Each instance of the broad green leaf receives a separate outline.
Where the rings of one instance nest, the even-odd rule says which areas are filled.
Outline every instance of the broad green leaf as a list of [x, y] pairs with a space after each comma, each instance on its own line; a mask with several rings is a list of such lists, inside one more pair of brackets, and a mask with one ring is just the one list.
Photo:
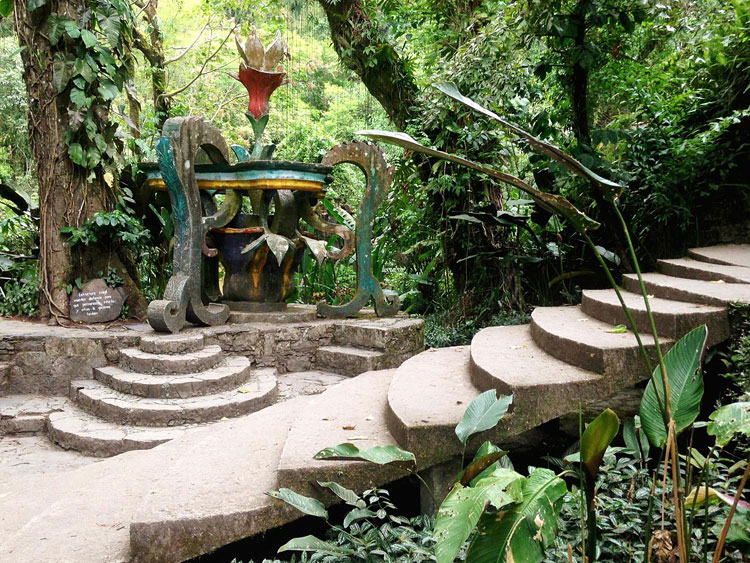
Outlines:
[[470, 545], [466, 560], [475, 563], [537, 563], [543, 560], [545, 550], [553, 540], [557, 530], [557, 521], [564, 496], [567, 491], [564, 481], [553, 472], [543, 468], [536, 468], [523, 482], [523, 502], [506, 508], [500, 511], [487, 512], [479, 519], [478, 532]]
[[709, 417], [710, 421], [707, 428], [708, 434], [716, 437], [717, 446], [724, 447], [731, 441], [736, 434], [750, 435], [750, 402], [738, 402], [726, 405], [713, 412]]
[[85, 29], [80, 29], [80, 36], [84, 43], [87, 48], [90, 48], [97, 44], [97, 39], [95, 34], [89, 30]]
[[85, 152], [82, 147], [79, 143], [73, 143], [69, 145], [68, 152], [71, 161], [80, 166], [86, 166], [87, 162], [86, 156]]
[[68, 36], [72, 39], [78, 39], [81, 35], [81, 31], [76, 22], [72, 20], [66, 19], [62, 20], [62, 24], [65, 31]]
[[13, 0], [0, 0], [0, 17], [4, 18], [10, 16], [13, 10], [14, 5]]
[[434, 529], [435, 551], [438, 563], [453, 563], [461, 547], [474, 529], [486, 507], [487, 501], [482, 492], [476, 489], [456, 484], [444, 500], [437, 513]]
[[629, 330], [625, 324], [619, 324], [614, 327], [605, 331], [608, 333], [619, 334], [625, 333]]
[[424, 146], [405, 133], [392, 132], [377, 130], [357, 131], [357, 134], [404, 148], [463, 165], [483, 173], [502, 182], [510, 184], [527, 193], [542, 208], [553, 214], [562, 216], [570, 221], [578, 231], [593, 230], [599, 227], [599, 223], [589, 217], [579, 210], [563, 197], [539, 191], [520, 179], [467, 159]]
[[344, 528], [348, 528], [350, 524], [359, 520], [369, 518], [373, 518], [378, 515], [374, 512], [365, 508], [355, 508], [348, 513], [345, 517], [343, 523]]
[[335, 482], [319, 482], [318, 484], [323, 487], [327, 488], [343, 501], [352, 506], [359, 508], [365, 508], [366, 504], [355, 492]]
[[440, 83], [433, 86], [446, 95], [491, 118], [527, 141], [536, 150], [556, 161], [575, 174], [592, 182], [603, 195], [612, 201], [621, 195], [623, 187], [619, 184], [606, 179], [594, 173], [574, 158], [555, 146], [542, 141], [524, 130], [504, 120], [500, 116], [461, 94], [453, 83]]
[[468, 438], [474, 434], [493, 428], [506, 413], [513, 399], [512, 395], [506, 396], [496, 397], [496, 391], [492, 389], [481, 394], [472, 401], [465, 412], [462, 419], [457, 426], [455, 430], [457, 436], [463, 445], [466, 445]]
[[[702, 376], [699, 370], [707, 338], [707, 327], [703, 325], [683, 336], [669, 351], [664, 357], [670, 387], [672, 416], [676, 424], [677, 434], [690, 426], [698, 416], [704, 387]], [[664, 402], [664, 390], [660, 367], [656, 366], [642, 398], [640, 410], [641, 424], [652, 445], [662, 448], [667, 438], [667, 430], [657, 397], [656, 391]], [[657, 387], [655, 392], [654, 381]]]
[[396, 446], [378, 446], [365, 450], [361, 450], [353, 444], [349, 443], [344, 443], [333, 447], [323, 449], [314, 456], [315, 459], [324, 460], [347, 460], [368, 461], [380, 465], [402, 462], [415, 462], [416, 458], [412, 453], [401, 449]]
[[103, 82], [101, 86], [98, 88], [98, 92], [102, 99], [107, 100], [113, 100], [119, 94], [119, 90], [115, 84], [111, 82]]
[[354, 551], [319, 539], [313, 536], [309, 535], [307, 536], [293, 539], [288, 542], [279, 548], [278, 552], [293, 551], [298, 551], [307, 552], [311, 551], [325, 555], [337, 555], [342, 556], [353, 555]]
[[465, 487], [457, 483], [442, 503], [438, 511], [435, 523], [434, 536], [436, 540], [435, 551], [438, 563], [452, 563], [460, 549], [475, 527], [486, 507], [490, 504], [499, 509], [511, 503], [523, 501], [523, 476], [513, 471], [499, 467], [492, 475], [482, 480], [472, 487]]
[[88, 107], [90, 99], [86, 95], [84, 91], [77, 88], [72, 88], [70, 92], [70, 99], [76, 106], [81, 107]]
[[615, 412], [607, 408], [587, 426], [581, 438], [581, 459], [586, 472], [591, 478], [595, 479], [598, 474], [600, 465], [606, 451], [613, 439], [617, 436], [619, 429], [619, 419]]
[[277, 491], [273, 490], [267, 492], [268, 495], [283, 501], [297, 509], [305, 514], [320, 517], [326, 519], [328, 518], [328, 514], [323, 504], [319, 501], [315, 499], [301, 495], [287, 488], [282, 488]]

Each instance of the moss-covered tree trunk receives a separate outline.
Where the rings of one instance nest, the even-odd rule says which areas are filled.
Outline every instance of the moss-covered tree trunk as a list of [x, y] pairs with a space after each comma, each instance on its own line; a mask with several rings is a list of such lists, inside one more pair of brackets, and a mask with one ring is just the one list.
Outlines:
[[57, 92], [55, 70], [66, 56], [74, 53], [70, 38], [61, 39], [54, 47], [49, 42], [46, 23], [51, 12], [66, 16], [75, 21], [88, 7], [79, 0], [53, 0], [30, 12], [26, 0], [15, 0], [14, 21], [24, 67], [23, 75], [29, 99], [29, 138], [35, 160], [39, 190], [40, 224], [40, 311], [42, 318], [66, 319], [69, 313], [67, 288], [76, 278], [90, 279], [112, 267], [116, 268], [128, 293], [130, 312], [138, 318], [145, 314], [145, 306], [133, 260], [123, 249], [104, 249], [95, 245], [70, 247], [60, 229], [67, 226], [79, 227], [95, 213], [113, 208], [114, 195], [105, 182], [102, 168], [92, 170], [75, 165], [70, 159], [65, 134], [70, 125], [69, 104], [69, 86]]

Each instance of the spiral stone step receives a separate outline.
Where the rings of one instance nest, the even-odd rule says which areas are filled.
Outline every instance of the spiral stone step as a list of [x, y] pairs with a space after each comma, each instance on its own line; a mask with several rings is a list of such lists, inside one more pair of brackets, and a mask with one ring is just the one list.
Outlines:
[[297, 408], [297, 416], [291, 426], [278, 465], [278, 486], [290, 488], [302, 494], [318, 495], [320, 491], [311, 484], [317, 481], [335, 481], [346, 487], [361, 491], [367, 488], [384, 484], [406, 475], [406, 469], [395, 465], [376, 465], [369, 462], [314, 460], [315, 454], [325, 448], [344, 443], [352, 443], [362, 450], [376, 446], [399, 445], [388, 430], [385, 419], [388, 389], [395, 370], [382, 370], [362, 374], [355, 378], [348, 379], [319, 395], [309, 398]]
[[257, 370], [251, 378], [238, 388], [220, 393], [182, 399], [166, 399], [144, 398], [116, 391], [96, 380], [83, 380], [71, 382], [71, 398], [86, 411], [113, 423], [140, 426], [173, 426], [214, 421], [225, 417], [230, 418], [252, 413], [273, 403], [277, 395], [277, 382], [272, 369]]
[[382, 367], [382, 362], [386, 355], [381, 351], [377, 350], [373, 350], [351, 346], [330, 345], [318, 348], [315, 359], [315, 363], [319, 368], [349, 376], [355, 376], [368, 371], [376, 370]]
[[129, 451], [149, 449], [166, 442], [181, 434], [189, 427], [169, 428], [139, 427], [122, 425], [105, 421], [71, 405], [62, 411], [50, 413], [46, 423], [47, 433], [51, 440], [63, 448], [98, 457], [109, 457]]
[[[732, 303], [750, 303], [750, 284], [726, 283], [715, 281], [696, 280], [670, 276], [658, 273], [645, 273], [643, 278], [647, 293], [659, 298], [716, 306], [726, 306]], [[625, 274], [622, 281], [623, 287], [629, 291], [636, 293], [640, 292], [638, 277], [634, 274]]]
[[679, 259], [661, 259], [657, 261], [657, 268], [658, 272], [670, 276], [701, 280], [710, 281], [722, 281], [728, 283], [750, 283], [750, 267], [715, 264], [700, 261], [687, 258]]
[[117, 391], [141, 397], [166, 399], [175, 398], [188, 398], [218, 393], [236, 388], [249, 379], [252, 373], [251, 362], [246, 357], [238, 356], [232, 356], [224, 359], [220, 364], [213, 368], [202, 372], [178, 375], [156, 375], [126, 371], [116, 366], [110, 366], [94, 369], [94, 378]]
[[[389, 431], [404, 448], [416, 454], [420, 464], [429, 465], [440, 463], [461, 454], [462, 446], [455, 433], [455, 428], [462, 418], [467, 407], [482, 391], [472, 383], [469, 346], [428, 350], [408, 360], [397, 369], [389, 386], [386, 419]], [[495, 429], [472, 438], [469, 444], [470, 449], [489, 439], [499, 441], [507, 435], [507, 418]]]
[[750, 267], [750, 244], [730, 244], [726, 245], [719, 245], [708, 247], [688, 249], [688, 256], [693, 259], [709, 263], [739, 266]]
[[141, 351], [152, 354], [178, 354], [199, 352], [204, 346], [204, 337], [202, 333], [187, 332], [183, 333], [164, 335], [157, 334], [144, 336], [140, 339], [139, 347]]
[[538, 347], [533, 339], [528, 325], [488, 327], [476, 333], [471, 343], [471, 380], [476, 387], [482, 390], [495, 389], [499, 395], [514, 395], [511, 427], [523, 430], [532, 428], [552, 419], [576, 410], [580, 403], [585, 403], [608, 396], [615, 390], [614, 380], [564, 362], [551, 356]]
[[[533, 310], [530, 328], [534, 342], [546, 353], [569, 364], [603, 375], [614, 380], [619, 384], [635, 382], [650, 377], [634, 335], [629, 331], [625, 333], [612, 333], [613, 325], [599, 321], [584, 314], [579, 307], [544, 307]], [[655, 362], [655, 348], [652, 336], [643, 334], [642, 340], [651, 360]], [[660, 339], [664, 353], [671, 346], [672, 340]]]
[[[691, 330], [705, 323], [709, 330], [709, 345], [713, 345], [728, 339], [730, 329], [726, 308], [664, 299], [654, 297], [649, 299], [651, 309], [659, 336], [678, 339]], [[610, 325], [629, 324], [614, 290], [608, 290], [584, 290], [581, 308], [583, 313]], [[640, 333], [651, 334], [651, 329], [642, 294], [622, 290], [621, 293]]]
[[131, 348], [120, 350], [120, 367], [127, 370], [140, 373], [161, 374], [169, 375], [188, 374], [209, 370], [217, 366], [222, 358], [222, 348], [217, 345], [211, 345], [194, 352], [186, 352], [178, 354], [157, 354], [143, 351], [137, 348]]

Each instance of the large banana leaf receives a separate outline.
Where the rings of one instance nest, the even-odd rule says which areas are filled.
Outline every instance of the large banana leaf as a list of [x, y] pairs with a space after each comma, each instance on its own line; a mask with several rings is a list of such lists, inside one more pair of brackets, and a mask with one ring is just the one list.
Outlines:
[[599, 223], [589, 217], [579, 210], [563, 197], [539, 191], [517, 177], [500, 172], [494, 169], [464, 158], [423, 146], [407, 134], [403, 133], [375, 130], [357, 131], [357, 134], [404, 148], [463, 165], [488, 175], [500, 181], [513, 185], [526, 193], [542, 208], [553, 214], [562, 216], [571, 222], [577, 230], [593, 230], [599, 227]]
[[466, 445], [468, 438], [473, 434], [493, 428], [506, 413], [513, 399], [513, 395], [496, 397], [496, 391], [492, 389], [481, 394], [474, 399], [467, 408], [462, 419], [457, 426], [455, 430], [456, 434], [463, 445]]
[[514, 471], [503, 468], [496, 468], [491, 475], [481, 480], [474, 487], [465, 487], [457, 483], [442, 503], [438, 511], [435, 523], [434, 536], [436, 540], [435, 551], [438, 563], [452, 563], [460, 549], [475, 527], [486, 507], [490, 504], [498, 509], [512, 503], [521, 502], [523, 498], [522, 482], [525, 478]]
[[487, 512], [480, 519], [477, 533], [469, 548], [466, 560], [475, 563], [537, 563], [543, 560], [545, 548], [552, 542], [557, 531], [557, 521], [564, 496], [567, 491], [564, 481], [552, 471], [544, 468], [536, 468], [523, 483], [523, 502], [506, 508], [498, 512]]
[[604, 196], [613, 201], [622, 194], [623, 187], [619, 184], [603, 178], [587, 168], [583, 164], [554, 145], [544, 142], [522, 129], [504, 120], [500, 116], [461, 94], [454, 83], [441, 83], [433, 85], [435, 88], [455, 100], [489, 117], [526, 140], [535, 149], [556, 161], [575, 174], [592, 182]]
[[[707, 327], [703, 325], [683, 336], [664, 357], [668, 378], [671, 397], [670, 405], [677, 432], [681, 432], [690, 426], [698, 416], [704, 388], [702, 376], [699, 370], [707, 339]], [[657, 447], [663, 447], [666, 442], [668, 431], [659, 404], [657, 395], [664, 401], [664, 388], [660, 367], [656, 366], [653, 375], [646, 388], [641, 402], [640, 413], [641, 424], [651, 444]], [[656, 381], [656, 390], [653, 386]]]

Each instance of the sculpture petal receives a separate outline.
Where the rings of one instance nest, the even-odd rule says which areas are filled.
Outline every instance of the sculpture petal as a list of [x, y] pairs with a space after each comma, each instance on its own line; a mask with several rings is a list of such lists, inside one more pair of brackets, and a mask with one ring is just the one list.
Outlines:
[[264, 64], [265, 53], [263, 45], [257, 34], [257, 30], [253, 29], [245, 43], [244, 52], [248, 67], [258, 69], [262, 69]]
[[287, 51], [287, 46], [285, 42], [282, 38], [281, 33], [277, 32], [276, 37], [265, 52], [264, 66], [261, 70], [271, 71], [271, 72], [275, 71]]

